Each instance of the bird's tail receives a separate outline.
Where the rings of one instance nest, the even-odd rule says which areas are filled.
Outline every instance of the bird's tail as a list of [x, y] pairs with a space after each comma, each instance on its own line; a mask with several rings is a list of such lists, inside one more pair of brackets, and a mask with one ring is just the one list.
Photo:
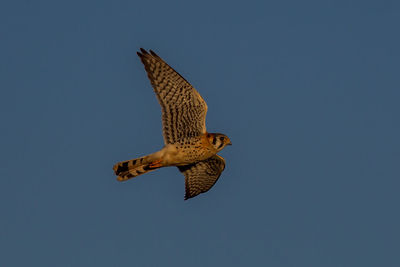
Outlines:
[[162, 167], [161, 160], [156, 158], [152, 154], [143, 157], [126, 161], [120, 162], [114, 165], [113, 169], [115, 173], [118, 177], [117, 178], [118, 181], [125, 181], [127, 180]]

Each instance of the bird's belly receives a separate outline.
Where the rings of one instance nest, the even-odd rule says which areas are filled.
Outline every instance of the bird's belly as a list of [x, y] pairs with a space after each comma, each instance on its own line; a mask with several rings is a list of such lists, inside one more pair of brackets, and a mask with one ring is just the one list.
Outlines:
[[200, 146], [181, 146], [183, 147], [175, 146], [166, 147], [165, 153], [163, 157], [163, 165], [172, 166], [181, 166], [186, 165], [207, 159], [216, 154], [215, 152], [210, 149]]

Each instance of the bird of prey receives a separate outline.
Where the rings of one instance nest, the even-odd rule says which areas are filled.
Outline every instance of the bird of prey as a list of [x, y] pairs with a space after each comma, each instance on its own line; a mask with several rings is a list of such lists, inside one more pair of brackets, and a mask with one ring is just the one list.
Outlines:
[[155, 53], [151, 50], [148, 52], [142, 48], [137, 53], [146, 71], [162, 110], [162, 118], [163, 134], [165, 146], [159, 151], [143, 157], [117, 163], [113, 168], [118, 181], [125, 181], [129, 179], [162, 167], [175, 166], [182, 172], [185, 178], [185, 200], [206, 192], [215, 184], [225, 167], [225, 159], [216, 154], [227, 145], [231, 145], [231, 141], [226, 135], [219, 133], [207, 133], [205, 121], [207, 110], [207, 104], [192, 85]]

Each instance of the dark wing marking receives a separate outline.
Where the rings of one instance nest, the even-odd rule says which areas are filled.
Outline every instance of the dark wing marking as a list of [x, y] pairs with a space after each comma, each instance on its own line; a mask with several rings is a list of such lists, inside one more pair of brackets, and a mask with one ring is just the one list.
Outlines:
[[141, 60], [144, 66], [162, 109], [163, 134], [165, 144], [170, 144], [178, 142], [188, 137], [198, 136], [206, 132], [205, 120], [207, 111], [207, 106], [205, 102], [198, 92], [178, 73], [165, 62], [156, 54], [151, 49], [149, 54], [145, 49], [141, 49], [141, 52], [137, 53]]
[[178, 169], [184, 174], [185, 178], [185, 200], [192, 198], [200, 194], [208, 191], [217, 181], [225, 167], [225, 160], [218, 155], [214, 155], [214, 156], [206, 160], [202, 161], [192, 164], [183, 166], [179, 166]]

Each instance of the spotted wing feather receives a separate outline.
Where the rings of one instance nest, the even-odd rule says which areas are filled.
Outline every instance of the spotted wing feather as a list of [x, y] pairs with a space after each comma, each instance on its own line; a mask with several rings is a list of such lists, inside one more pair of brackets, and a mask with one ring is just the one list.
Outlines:
[[165, 62], [156, 54], [150, 50], [150, 53], [143, 49], [137, 53], [141, 60], [144, 66], [162, 109], [163, 134], [165, 144], [170, 144], [178, 142], [188, 137], [198, 136], [206, 132], [205, 120], [207, 111], [207, 106], [205, 102], [198, 92], [178, 73]]
[[216, 155], [206, 160], [202, 161], [192, 164], [183, 166], [179, 166], [178, 169], [184, 174], [185, 178], [185, 200], [192, 198], [200, 194], [208, 191], [217, 181], [225, 167], [225, 161], [221, 156]]

